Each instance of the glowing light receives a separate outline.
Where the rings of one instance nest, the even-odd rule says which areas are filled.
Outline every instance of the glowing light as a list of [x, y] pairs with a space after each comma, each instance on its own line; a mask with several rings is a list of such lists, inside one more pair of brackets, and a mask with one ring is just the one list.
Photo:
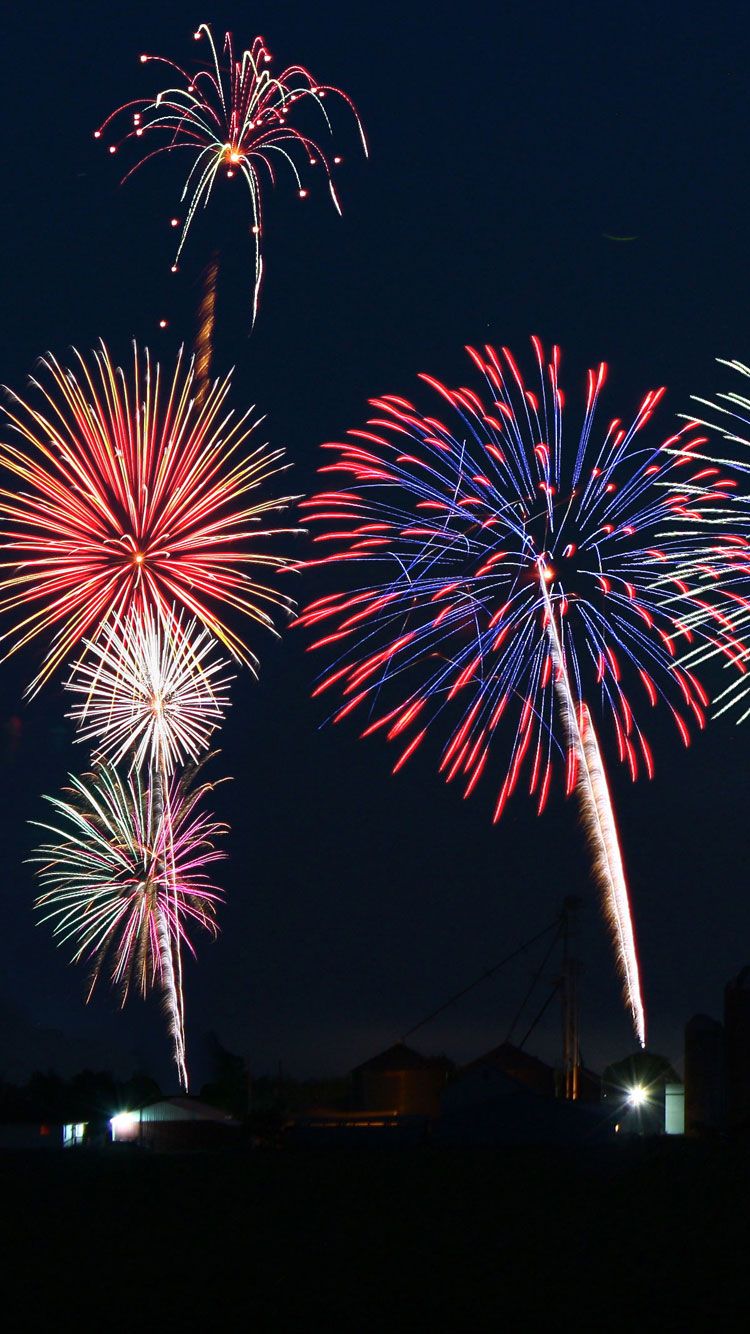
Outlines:
[[115, 1136], [122, 1134], [127, 1134], [135, 1128], [139, 1123], [139, 1118], [137, 1114], [128, 1111], [124, 1111], [117, 1114], [110, 1119], [110, 1127]]
[[[167, 67], [171, 83], [154, 96], [140, 99], [135, 104], [148, 138], [159, 142], [126, 175], [154, 156], [179, 149], [181, 158], [190, 151], [191, 163], [182, 194], [187, 203], [177, 254], [178, 260], [196, 212], [208, 203], [218, 174], [228, 154], [247, 184], [253, 223], [260, 226], [264, 180], [275, 181], [278, 165], [289, 169], [303, 198], [299, 166], [312, 156], [320, 160], [326, 169], [331, 197], [338, 212], [342, 212], [331, 174], [332, 163], [317, 142], [290, 117], [302, 99], [318, 107], [326, 130], [332, 132], [331, 109], [322, 107], [322, 99], [330, 93], [343, 102], [353, 114], [365, 154], [368, 146], [353, 102], [341, 89], [319, 85], [304, 67], [294, 63], [274, 77], [266, 67], [272, 58], [260, 36], [236, 59], [231, 34], [227, 33], [219, 50], [209, 26], [202, 24], [194, 34], [196, 41], [205, 36], [210, 53], [205, 67], [192, 75], [168, 58], [152, 57], [153, 62]], [[252, 309], [255, 320], [263, 268], [259, 243], [260, 231], [253, 226], [255, 266]], [[114, 111], [99, 129], [99, 134], [126, 115], [132, 119], [132, 101]], [[123, 137], [129, 139], [134, 131], [130, 127]]]
[[645, 1105], [649, 1100], [649, 1096], [647, 1090], [640, 1085], [636, 1085], [629, 1090], [627, 1096], [627, 1101], [633, 1108], [639, 1108]]

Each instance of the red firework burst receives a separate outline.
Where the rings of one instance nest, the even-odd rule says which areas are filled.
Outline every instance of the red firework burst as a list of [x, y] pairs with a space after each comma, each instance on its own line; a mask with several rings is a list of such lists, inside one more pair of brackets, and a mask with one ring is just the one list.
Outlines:
[[225, 405], [232, 377], [216, 381], [199, 404], [193, 394], [193, 364], [184, 365], [181, 354], [170, 379], [135, 344], [131, 369], [116, 367], [103, 343], [90, 364], [78, 352], [76, 374], [49, 355], [41, 360], [42, 377], [31, 381], [38, 402], [15, 399], [4, 412], [11, 430], [0, 443], [0, 463], [21, 483], [17, 490], [0, 489], [0, 611], [13, 614], [15, 622], [3, 637], [7, 656], [43, 632], [53, 632], [52, 643], [28, 692], [35, 693], [77, 644], [112, 615], [143, 607], [167, 619], [183, 607], [199, 619], [239, 660], [254, 666], [254, 655], [223, 618], [225, 608], [232, 608], [271, 628], [273, 610], [290, 609], [290, 601], [255, 575], [287, 565], [286, 557], [264, 550], [269, 539], [294, 530], [266, 526], [267, 515], [285, 508], [291, 497], [263, 499], [259, 491], [270, 477], [284, 468], [282, 450], [260, 446], [249, 452], [244, 448], [254, 425], [249, 412], [238, 416]]

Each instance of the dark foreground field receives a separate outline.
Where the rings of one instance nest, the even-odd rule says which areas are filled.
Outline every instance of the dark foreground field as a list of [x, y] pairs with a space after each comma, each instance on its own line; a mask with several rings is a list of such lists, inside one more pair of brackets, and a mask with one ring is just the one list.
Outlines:
[[750, 1154], [737, 1147], [660, 1141], [618, 1145], [589, 1152], [408, 1150], [343, 1152], [259, 1151], [233, 1155], [160, 1156], [141, 1152], [70, 1151], [2, 1155], [2, 1215], [8, 1238], [3, 1254], [3, 1314], [12, 1316], [8, 1327], [90, 1330], [180, 1328], [286, 1330], [432, 1329], [445, 1317], [457, 1332], [506, 1327], [716, 1329], [747, 1328], [750, 1283]]

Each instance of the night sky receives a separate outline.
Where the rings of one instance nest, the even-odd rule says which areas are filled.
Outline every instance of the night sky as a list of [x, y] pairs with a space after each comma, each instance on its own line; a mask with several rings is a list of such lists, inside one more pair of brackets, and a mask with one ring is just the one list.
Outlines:
[[[212, 11], [162, 3], [12, 5], [4, 23], [0, 380], [21, 392], [39, 353], [91, 347], [102, 336], [120, 359], [134, 336], [171, 360], [182, 337], [190, 341], [202, 269], [216, 245], [222, 256], [217, 365], [236, 365], [235, 402], [266, 414], [263, 436], [289, 449], [295, 492], [312, 488], [321, 442], [363, 423], [367, 397], [385, 392], [413, 395], [419, 370], [466, 384], [465, 342], [507, 344], [525, 359], [531, 332], [563, 347], [563, 380], [572, 412], [589, 364], [611, 364], [603, 415], [631, 416], [647, 387], [670, 386], [659, 420], [665, 436], [693, 393], [713, 395], [729, 381], [715, 357], [750, 358], [747, 131], [748, 21], [742, 5], [713, 6], [707, 18], [673, 5], [461, 4], [451, 21], [435, 4], [277, 1], [272, 5], [215, 5]], [[566, 894], [582, 894], [583, 1051], [595, 1069], [633, 1049], [633, 1041], [588, 870], [576, 806], [556, 795], [541, 820], [519, 793], [496, 828], [490, 820], [497, 783], [483, 782], [470, 802], [442, 784], [426, 754], [391, 778], [395, 753], [377, 737], [361, 743], [354, 725], [321, 730], [325, 708], [309, 697], [316, 670], [300, 630], [253, 641], [262, 658], [261, 682], [238, 678], [213, 773], [234, 775], [216, 794], [216, 813], [231, 824], [220, 939], [199, 941], [199, 963], [187, 965], [187, 1051], [200, 1081], [204, 1034], [212, 1030], [256, 1072], [341, 1073], [399, 1037], [431, 1009], [553, 918]], [[343, 219], [335, 214], [322, 181], [303, 204], [287, 177], [266, 197], [265, 276], [257, 328], [248, 335], [252, 262], [244, 198], [226, 182], [189, 238], [181, 275], [171, 276], [180, 169], [153, 163], [121, 189], [119, 169], [91, 133], [112, 107], [160, 86], [137, 58], [141, 50], [193, 61], [192, 29], [201, 19], [232, 30], [240, 48], [261, 31], [280, 66], [299, 61], [355, 98], [371, 144], [366, 164], [347, 114], [337, 116]], [[657, 778], [631, 787], [605, 737], [637, 927], [652, 1046], [680, 1066], [683, 1022], [698, 1009], [718, 1013], [724, 981], [750, 960], [746, 786], [750, 733], [721, 718], [685, 752], [671, 724], [652, 726]], [[2, 935], [0, 980], [0, 1071], [12, 1077], [35, 1065], [147, 1068], [170, 1087], [169, 1045], [158, 1002], [131, 1001], [122, 1013], [106, 987], [84, 1008], [85, 976], [32, 920], [31, 819], [85, 761], [56, 684], [27, 706], [20, 697], [39, 653], [1, 666]], [[467, 1060], [503, 1040], [539, 953], [498, 975], [412, 1040], [418, 1048]], [[541, 1056], [557, 1058], [559, 1018], [553, 1007], [529, 1045]], [[336, 586], [310, 577], [308, 595]], [[603, 233], [637, 237], [617, 244]]]

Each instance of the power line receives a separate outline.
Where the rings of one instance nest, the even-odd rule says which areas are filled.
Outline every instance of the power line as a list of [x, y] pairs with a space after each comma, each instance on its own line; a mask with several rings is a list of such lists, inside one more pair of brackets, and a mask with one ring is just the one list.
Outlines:
[[558, 979], [554, 984], [550, 992], [524, 1036], [519, 1045], [518, 1050], [522, 1050], [535, 1028], [543, 1016], [554, 997], [558, 994], [561, 986], [561, 980]]
[[553, 951], [559, 940], [563, 921], [562, 916], [558, 921], [558, 928], [545, 954], [526, 991], [519, 1007], [508, 1030], [505, 1041], [509, 1043], [525, 1009], [538, 983], [543, 972], [546, 968]]
[[404, 1034], [401, 1040], [405, 1042], [407, 1038], [425, 1026], [445, 1010], [470, 992], [483, 981], [491, 977], [507, 964], [525, 952], [555, 928], [559, 929], [560, 917], [559, 915], [543, 929], [503, 958], [497, 964], [486, 970], [469, 984], [453, 995], [416, 1024]]

